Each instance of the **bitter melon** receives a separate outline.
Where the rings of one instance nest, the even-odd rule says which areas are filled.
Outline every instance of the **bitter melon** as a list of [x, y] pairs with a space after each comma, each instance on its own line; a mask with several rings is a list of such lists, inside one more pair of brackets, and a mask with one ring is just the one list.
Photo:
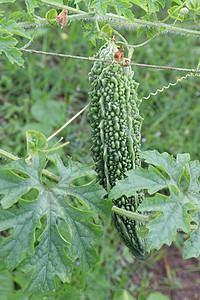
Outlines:
[[[90, 106], [89, 117], [91, 126], [92, 152], [96, 170], [100, 184], [109, 192], [118, 179], [123, 179], [125, 172], [140, 165], [139, 153], [140, 149], [140, 144], [141, 118], [138, 107], [140, 103], [136, 92], [138, 85], [133, 78], [134, 73], [129, 65], [125, 67], [119, 64], [113, 63], [95, 62], [89, 74], [89, 79], [91, 87], [89, 92], [90, 100]], [[143, 259], [145, 255], [145, 251], [144, 240], [138, 237], [136, 230], [142, 225], [138, 222], [115, 213], [112, 213], [112, 220], [122, 240], [136, 258]], [[115, 205], [124, 209], [135, 212], [143, 199], [143, 193], [137, 193], [132, 197], [128, 198], [124, 196], [114, 202]], [[102, 50], [100, 54], [100, 59], [113, 61], [114, 55], [119, 49], [111, 42], [107, 47]]]

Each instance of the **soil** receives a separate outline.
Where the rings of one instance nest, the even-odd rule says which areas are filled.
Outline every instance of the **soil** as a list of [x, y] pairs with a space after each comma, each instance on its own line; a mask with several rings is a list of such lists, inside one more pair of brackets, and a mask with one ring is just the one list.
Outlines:
[[[148, 273], [147, 275], [149, 279], [147, 289], [151, 290], [153, 289], [166, 295], [172, 300], [200, 300], [200, 265], [199, 260], [194, 258], [186, 260], [183, 260], [182, 255], [182, 249], [178, 249], [173, 245], [170, 247], [164, 246], [161, 250], [163, 253], [162, 258], [153, 263], [149, 264], [150, 266], [149, 268], [147, 264], [145, 268], [146, 268]], [[132, 280], [135, 285], [140, 286], [140, 283], [142, 276], [140, 271], [139, 274], [132, 277]]]

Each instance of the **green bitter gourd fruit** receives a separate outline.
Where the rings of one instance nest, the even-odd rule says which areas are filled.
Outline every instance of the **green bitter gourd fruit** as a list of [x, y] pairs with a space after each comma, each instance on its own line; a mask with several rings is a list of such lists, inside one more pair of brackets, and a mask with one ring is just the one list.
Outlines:
[[[95, 62], [89, 74], [89, 79], [91, 87], [89, 92], [90, 100], [90, 106], [89, 117], [91, 126], [92, 152], [93, 157], [100, 184], [108, 191], [115, 185], [116, 180], [124, 178], [125, 172], [140, 165], [139, 153], [140, 149], [140, 139], [141, 123], [142, 119], [138, 109], [140, 102], [136, 92], [138, 85], [133, 78], [134, 73], [129, 66], [123, 67], [121, 64], [101, 62]], [[136, 230], [140, 229], [141, 223], [112, 212], [112, 220], [122, 240], [136, 258], [144, 260], [145, 250], [144, 240], [138, 236]], [[135, 212], [143, 199], [143, 194], [140, 192], [129, 198], [124, 196], [114, 202], [115, 205], [124, 209]], [[119, 49], [111, 42], [107, 47], [102, 50], [100, 54], [100, 59], [109, 60], [113, 61], [114, 55]]]

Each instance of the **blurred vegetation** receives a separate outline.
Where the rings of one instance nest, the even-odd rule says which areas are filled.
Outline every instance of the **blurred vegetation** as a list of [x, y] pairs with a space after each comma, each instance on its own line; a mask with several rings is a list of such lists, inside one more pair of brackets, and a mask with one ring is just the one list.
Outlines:
[[[37, 130], [48, 136], [61, 126], [83, 107], [88, 102], [88, 76], [92, 63], [84, 61], [31, 54], [24, 53], [25, 69], [10, 64], [4, 55], [0, 55], [0, 147], [22, 157], [26, 153], [25, 140], [25, 132], [30, 129]], [[199, 78], [192, 77], [175, 86], [141, 103], [140, 112], [144, 119], [142, 130], [142, 149], [156, 149], [161, 152], [166, 151], [173, 154], [189, 152], [193, 160], [199, 158], [200, 146], [199, 140], [200, 136], [200, 99]], [[104, 240], [99, 246], [100, 260], [93, 273], [82, 276], [77, 270], [73, 277], [73, 293], [67, 299], [79, 299], [77, 290], [81, 291], [82, 299], [114, 300], [127, 299], [146, 299], [152, 293], [159, 288], [159, 284], [150, 285], [151, 279], [149, 274], [156, 262], [163, 258], [163, 250], [155, 253], [151, 259], [142, 265], [131, 256], [127, 248], [120, 245], [118, 235], [110, 224], [109, 227], [105, 227]], [[192, 68], [196, 68], [200, 54], [200, 40], [179, 35], [163, 35], [154, 39], [148, 44], [135, 50], [133, 60], [140, 63]], [[58, 27], [46, 28], [48, 27], [37, 28], [34, 41], [30, 48], [46, 51], [92, 57], [98, 50], [86, 39], [82, 39], [83, 29], [81, 23], [72, 23], [61, 31]], [[86, 111], [56, 137], [52, 142], [53, 144], [62, 136], [64, 142], [69, 140], [70, 144], [58, 152], [64, 160], [69, 154], [74, 159], [86, 164], [92, 164], [90, 152], [90, 128]], [[174, 81], [185, 73], [135, 67], [135, 80], [140, 83], [138, 91], [140, 97], [146, 96], [157, 89]], [[6, 292], [11, 291], [10, 298], [0, 298], [5, 299], [29, 299], [25, 294], [12, 294], [14, 280], [16, 290], [24, 285], [24, 275], [14, 271], [12, 275], [0, 273], [3, 278], [8, 278]], [[175, 289], [181, 286], [174, 271], [173, 278], [159, 278], [160, 282], [165, 284], [166, 289]], [[144, 35], [137, 38], [136, 32], [121, 32], [131, 44], [138, 44], [146, 39]], [[176, 247], [180, 249], [184, 240], [181, 234], [175, 242]], [[133, 284], [132, 277], [135, 272], [139, 274], [138, 284]], [[13, 9], [13, 5], [7, 5], [8, 11]], [[66, 299], [65, 292], [63, 298], [46, 298], [49, 299]], [[124, 291], [128, 291], [129, 295], [125, 298]], [[29, 29], [29, 33], [33, 34], [34, 29]], [[33, 296], [31, 299], [41, 299]], [[99, 42], [98, 47], [103, 43]], [[200, 266], [196, 269], [200, 270]]]

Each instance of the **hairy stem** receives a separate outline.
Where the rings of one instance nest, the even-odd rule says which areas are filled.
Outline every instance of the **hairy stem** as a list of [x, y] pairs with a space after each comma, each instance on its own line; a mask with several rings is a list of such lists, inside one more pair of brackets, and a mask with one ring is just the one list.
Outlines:
[[125, 17], [110, 13], [107, 13], [105, 17], [103, 16], [99, 16], [100, 19], [103, 19], [109, 23], [110, 22], [111, 24], [113, 20], [114, 21], [113, 25], [117, 25], [121, 27], [121, 26], [125, 26], [129, 28], [134, 28], [140, 26], [146, 26], [155, 27], [158, 29], [162, 29], [163, 26], [164, 30], [165, 32], [166, 30], [174, 33], [178, 33], [182, 34], [195, 36], [199, 37], [200, 35], [200, 31], [187, 29], [188, 28], [176, 27], [170, 24], [167, 24], [158, 22], [154, 22], [145, 20], [137, 19], [135, 18], [133, 23], [126, 19]]
[[[135, 17], [134, 23], [131, 22], [127, 19], [125, 17], [116, 15], [117, 14], [108, 13], [104, 16], [98, 15], [97, 16], [95, 12], [86, 12], [75, 9], [73, 9], [76, 14], [72, 15], [69, 15], [67, 18], [68, 21], [74, 21], [78, 20], [95, 21], [95, 17], [96, 17], [101, 20], [105, 21], [113, 26], [123, 27], [121, 26], [127, 27], [131, 29], [135, 29], [137, 27], [143, 26], [154, 27], [158, 29], [162, 29], [163, 27], [163, 32], [160, 33], [163, 33], [170, 32], [174, 33], [187, 35], [195, 37], [200, 37], [200, 31], [188, 29], [189, 28], [176, 27], [170, 24], [167, 24], [159, 22], [154, 22], [145, 20], [137, 19]], [[22, 27], [37, 26], [47, 23], [46, 19], [39, 19], [36, 23], [28, 22], [24, 22], [18, 23], [18, 26]], [[56, 6], [70, 10], [71, 9], [67, 6], [59, 4], [53, 5]], [[46, 4], [49, 1], [45, 1]], [[72, 12], [72, 7], [71, 10]]]

